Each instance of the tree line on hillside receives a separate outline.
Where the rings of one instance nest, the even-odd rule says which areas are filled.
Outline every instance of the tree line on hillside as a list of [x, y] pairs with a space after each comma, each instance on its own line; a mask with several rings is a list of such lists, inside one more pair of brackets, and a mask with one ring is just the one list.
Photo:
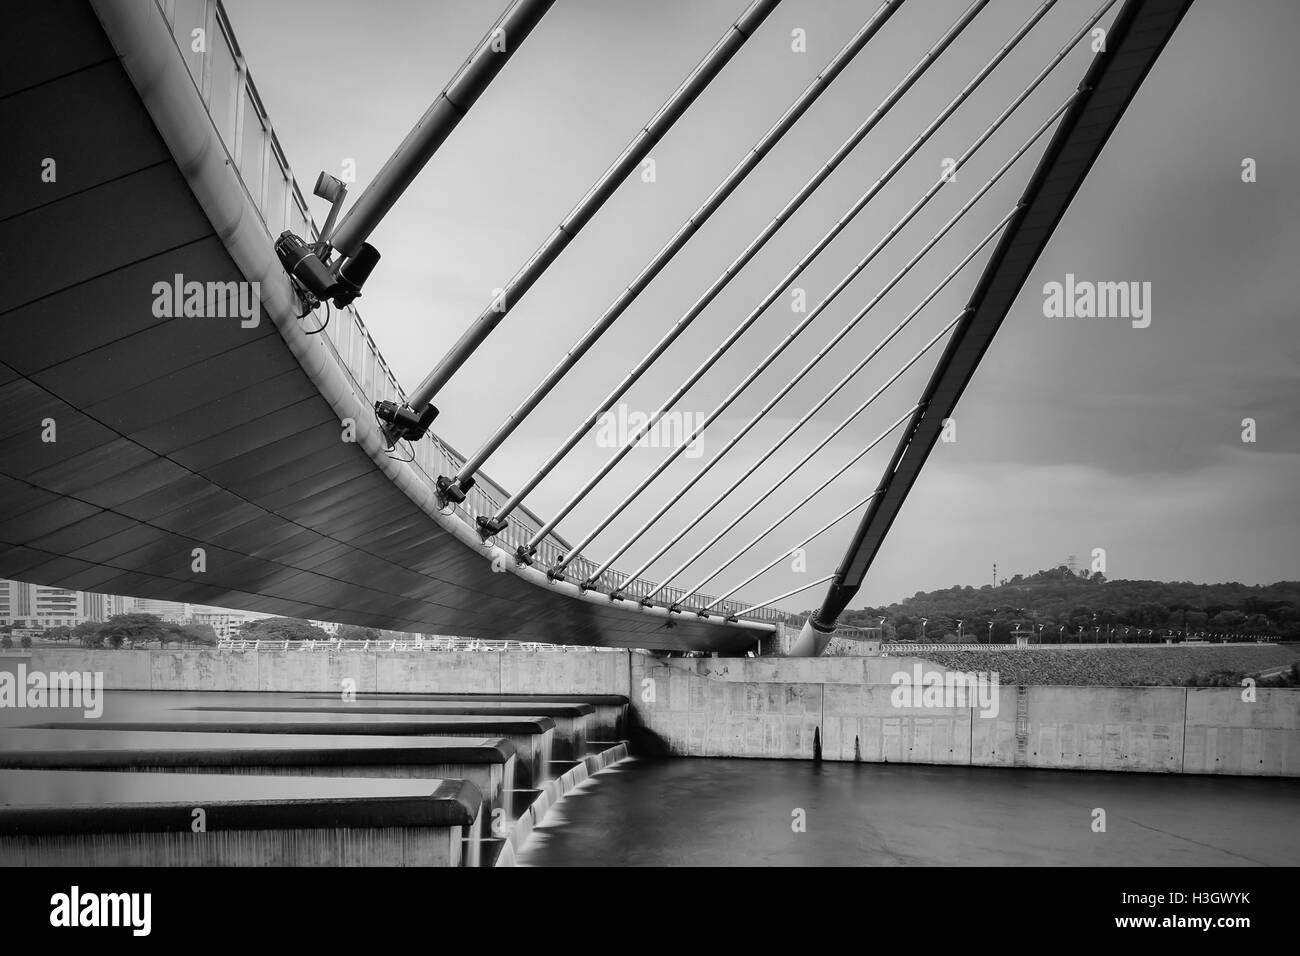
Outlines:
[[[848, 610], [841, 616], [841, 626], [878, 627], [883, 617], [884, 640], [1014, 643], [1013, 631], [1033, 630], [1033, 642], [1066, 643], [1101, 641], [1140, 643], [1190, 639], [1239, 640], [1300, 640], [1300, 581], [1251, 586], [1235, 583], [1203, 584], [1133, 580], [1108, 581], [1101, 573], [1075, 573], [1063, 566], [1026, 576], [1018, 574], [996, 585], [962, 586], [918, 594], [888, 606]], [[807, 613], [791, 624], [801, 625]]]

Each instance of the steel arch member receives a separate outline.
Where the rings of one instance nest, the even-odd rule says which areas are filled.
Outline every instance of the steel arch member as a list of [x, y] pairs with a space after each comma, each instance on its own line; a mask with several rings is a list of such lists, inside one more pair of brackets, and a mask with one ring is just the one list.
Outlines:
[[1062, 217], [1141, 85], [1191, 5], [1192, 0], [1127, 0], [1108, 32], [1105, 50], [1096, 54], [1079, 86], [1081, 93], [1064, 116], [1022, 195], [1020, 211], [1004, 232], [970, 298], [966, 319], [954, 331], [886, 468], [880, 484], [837, 569], [821, 607], [807, 621], [790, 652], [792, 656], [817, 656], [825, 650], [840, 614], [853, 599], [938, 438], [945, 418], [949, 417]]

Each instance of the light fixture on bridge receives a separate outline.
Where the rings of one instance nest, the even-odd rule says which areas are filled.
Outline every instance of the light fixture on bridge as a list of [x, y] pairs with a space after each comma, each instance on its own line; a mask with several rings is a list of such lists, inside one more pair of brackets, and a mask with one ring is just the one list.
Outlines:
[[[438, 414], [438, 409], [432, 405], [427, 405], [422, 412], [417, 413], [408, 405], [399, 405], [394, 402], [381, 400], [375, 403], [375, 413], [388, 446], [393, 447], [399, 440], [416, 441], [423, 437]], [[463, 495], [453, 503], [459, 503], [465, 499]]]
[[[275, 251], [307, 310], [315, 309], [322, 301], [331, 300], [336, 307], [344, 308], [360, 296], [362, 287], [380, 259], [378, 251], [366, 241], [357, 242], [352, 256], [341, 253], [336, 257], [332, 243], [339, 214], [347, 195], [347, 184], [327, 173], [320, 172], [313, 190], [314, 194], [330, 203], [331, 207], [317, 242], [310, 243], [288, 230], [282, 233], [275, 244]], [[376, 401], [374, 411], [387, 445], [391, 450], [400, 440], [415, 441], [424, 436], [439, 411], [429, 403], [418, 410], [409, 405], [399, 405], [390, 401]]]
[[333, 176], [323, 171], [319, 174], [313, 190], [315, 195], [331, 203], [331, 208], [321, 232], [322, 240], [327, 241], [332, 233], [340, 210], [347, 193], [347, 188], [344, 182]]
[[[463, 481], [458, 481], [441, 475], [435, 480], [435, 485], [438, 496], [441, 501], [459, 504], [464, 501], [469, 491], [475, 484], [475, 479], [470, 477]], [[482, 531], [484, 537], [490, 536]], [[434, 408], [430, 404], [429, 408]]]
[[[332, 205], [317, 242], [309, 235], [299, 237], [286, 229], [275, 242], [275, 250], [307, 312], [328, 300], [341, 309], [355, 300], [381, 257], [367, 239], [554, 2], [550, 0], [514, 0], [493, 31], [459, 69], [343, 217], [339, 216], [348, 189], [340, 179], [322, 172], [315, 183], [314, 194]], [[375, 403], [375, 413], [390, 449], [402, 440], [415, 441], [424, 437], [437, 412], [431, 402], [432, 392], [422, 396], [419, 392], [403, 404], [381, 401]], [[460, 504], [474, 482], [462, 479], [454, 488], [438, 488], [441, 506]], [[498, 42], [508, 35], [509, 45]]]
[[499, 534], [508, 526], [509, 522], [504, 519], [498, 519], [484, 515], [476, 516], [476, 523], [480, 530], [479, 532], [485, 539]]
[[310, 311], [326, 300], [332, 300], [335, 307], [343, 308], [360, 296], [362, 286], [379, 261], [380, 253], [368, 243], [361, 241], [354, 256], [340, 255], [331, 263], [334, 250], [331, 241], [338, 216], [347, 194], [346, 183], [324, 172], [320, 172], [313, 193], [332, 204], [318, 241], [310, 242], [286, 229], [275, 242], [275, 252], [293, 281], [300, 298]]

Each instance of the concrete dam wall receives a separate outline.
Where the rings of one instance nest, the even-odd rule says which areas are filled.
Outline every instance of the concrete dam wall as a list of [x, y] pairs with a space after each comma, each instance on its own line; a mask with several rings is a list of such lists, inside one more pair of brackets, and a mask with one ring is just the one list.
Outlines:
[[341, 692], [349, 680], [357, 693], [620, 694], [630, 700], [635, 722], [647, 736], [673, 755], [798, 759], [853, 761], [1179, 773], [1300, 776], [1300, 691], [1279, 689], [1148, 687], [1018, 686], [987, 684], [977, 688], [923, 686], [943, 669], [917, 658], [721, 659], [659, 659], [635, 652], [493, 652], [116, 650], [35, 649], [27, 666], [33, 671], [102, 671], [107, 689]]

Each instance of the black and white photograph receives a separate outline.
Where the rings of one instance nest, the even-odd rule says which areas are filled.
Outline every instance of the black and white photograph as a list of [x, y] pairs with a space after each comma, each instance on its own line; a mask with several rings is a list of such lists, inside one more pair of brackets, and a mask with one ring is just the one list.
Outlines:
[[[620, 900], [759, 916], [779, 886], [781, 918], [801, 922], [828, 905], [932, 912], [1035, 932], [1238, 943], [1295, 926], [1255, 868], [1300, 866], [1300, 129], [1300, 4], [1289, 0], [12, 0], [0, 10], [0, 847], [8, 930], [195, 941], [191, 899], [219, 893], [235, 933], [245, 906], [282, 905], [260, 942], [338, 945], [328, 899], [399, 899], [435, 938], [493, 945], [513, 900], [563, 923], [578, 897], [591, 933]], [[835, 870], [755, 881], [691, 870]], [[571, 871], [618, 869], [617, 883]]]

